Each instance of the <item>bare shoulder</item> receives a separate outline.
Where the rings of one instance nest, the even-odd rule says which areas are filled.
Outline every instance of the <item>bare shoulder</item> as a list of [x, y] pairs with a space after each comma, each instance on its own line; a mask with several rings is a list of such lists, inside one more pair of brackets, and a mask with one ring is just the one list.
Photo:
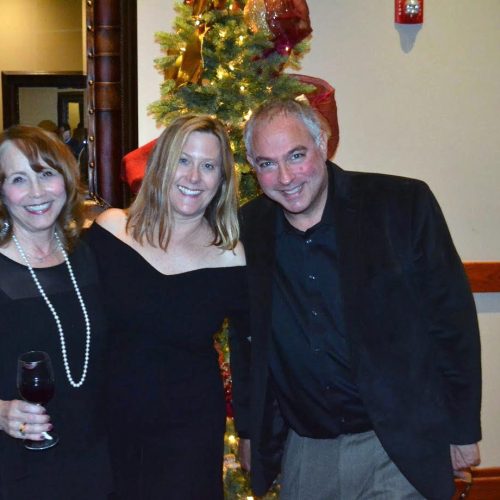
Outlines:
[[237, 245], [236, 246], [233, 251], [235, 255], [236, 259], [240, 262], [236, 265], [246, 265], [246, 260], [244, 247], [241, 241], [238, 241]]
[[242, 266], [246, 265], [245, 254], [243, 244], [239, 241], [233, 250], [227, 250], [223, 252], [224, 265], [228, 267], [231, 266]]
[[127, 215], [124, 210], [115, 208], [111, 208], [103, 212], [97, 217], [96, 222], [101, 226], [110, 232], [115, 235], [123, 234], [125, 232], [125, 228], [127, 221]]

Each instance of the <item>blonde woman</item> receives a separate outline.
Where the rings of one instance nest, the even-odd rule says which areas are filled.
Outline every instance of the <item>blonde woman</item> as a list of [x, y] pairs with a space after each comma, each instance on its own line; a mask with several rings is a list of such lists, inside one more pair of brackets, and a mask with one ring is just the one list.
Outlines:
[[112, 209], [103, 213], [89, 231], [88, 239], [97, 254], [111, 328], [109, 394], [111, 439], [118, 499], [150, 499], [215, 500], [223, 498], [222, 477], [223, 437], [225, 426], [225, 407], [223, 389], [213, 338], [226, 316], [242, 326], [246, 310], [246, 281], [244, 252], [238, 237], [236, 189], [231, 151], [225, 130], [217, 120], [206, 116], [186, 115], [173, 121], [160, 137], [151, 156], [141, 189], [129, 210]]

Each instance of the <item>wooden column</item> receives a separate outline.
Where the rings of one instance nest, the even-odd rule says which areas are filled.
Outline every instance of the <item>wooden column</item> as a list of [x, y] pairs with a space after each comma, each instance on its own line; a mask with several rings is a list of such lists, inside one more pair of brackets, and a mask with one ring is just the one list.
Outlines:
[[120, 179], [121, 159], [129, 151], [137, 147], [137, 100], [136, 75], [136, 2], [129, 0], [87, 0], [87, 65], [89, 100], [89, 146], [90, 186], [91, 194], [103, 199], [107, 204], [118, 207], [124, 206], [127, 202], [123, 184]]

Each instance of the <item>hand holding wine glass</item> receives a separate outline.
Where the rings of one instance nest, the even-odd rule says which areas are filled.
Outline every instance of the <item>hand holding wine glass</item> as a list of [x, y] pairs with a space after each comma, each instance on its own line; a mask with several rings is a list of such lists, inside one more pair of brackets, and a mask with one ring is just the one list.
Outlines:
[[[45, 405], [53, 398], [55, 386], [54, 383], [54, 375], [50, 358], [47, 353], [40, 351], [31, 351], [21, 355], [18, 360], [17, 383], [19, 392], [25, 401], [39, 405]], [[25, 440], [25, 448], [33, 450], [41, 450], [49, 448], [57, 444], [59, 439], [56, 434], [45, 432], [40, 432], [44, 439], [39, 441]], [[19, 431], [23, 436], [28, 433], [29, 422], [22, 422], [19, 427]]]

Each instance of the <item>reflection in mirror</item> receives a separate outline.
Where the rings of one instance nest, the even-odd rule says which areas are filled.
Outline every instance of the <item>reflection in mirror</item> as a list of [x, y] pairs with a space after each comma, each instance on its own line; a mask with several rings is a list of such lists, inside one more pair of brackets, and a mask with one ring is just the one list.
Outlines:
[[85, 91], [69, 91], [59, 92], [57, 97], [58, 97], [57, 107], [58, 111], [58, 123], [68, 123], [71, 129], [75, 131], [80, 128], [86, 128], [86, 123], [84, 111], [86, 107], [85, 102]]
[[19, 87], [18, 91], [19, 99], [19, 123], [27, 125], [38, 125], [44, 121], [50, 121], [57, 124], [68, 124], [73, 131], [80, 126], [86, 127], [86, 117], [84, 113], [85, 105], [85, 91], [77, 89], [63, 89], [52, 87]]
[[87, 144], [88, 116], [85, 112], [87, 105], [86, 76], [81, 72], [71, 73], [65, 72], [49, 73], [2, 72], [3, 120], [5, 128], [15, 124], [39, 126], [51, 132], [57, 133], [72, 151], [79, 163], [82, 181], [89, 192], [88, 185], [89, 180], [88, 165]]

